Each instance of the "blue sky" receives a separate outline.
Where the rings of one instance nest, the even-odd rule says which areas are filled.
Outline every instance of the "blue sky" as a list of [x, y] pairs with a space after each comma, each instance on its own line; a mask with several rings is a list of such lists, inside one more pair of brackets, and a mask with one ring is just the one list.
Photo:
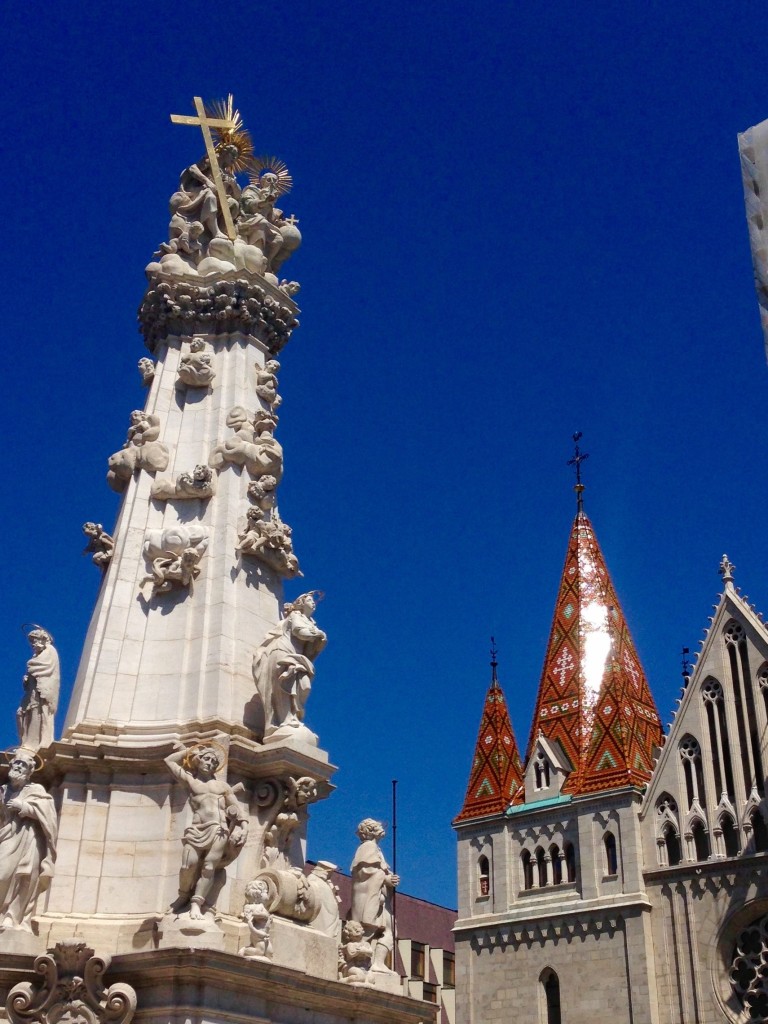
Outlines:
[[1, 743], [10, 746], [27, 649], [19, 624], [37, 620], [56, 634], [68, 691], [97, 592], [99, 572], [81, 557], [83, 520], [114, 523], [119, 499], [105, 484], [106, 457], [123, 443], [129, 411], [144, 401], [135, 362], [144, 352], [135, 322], [146, 265], [167, 227], [167, 201], [182, 168], [203, 153], [195, 130], [171, 125], [169, 113], [190, 111], [193, 94], [216, 99], [231, 90], [260, 151], [284, 158], [296, 182], [284, 207], [299, 217], [305, 244], [288, 266], [301, 285], [302, 325], [283, 354], [280, 438], [287, 456], [280, 511], [292, 526], [307, 585], [327, 591], [316, 617], [329, 636], [308, 710], [308, 721], [337, 765], [337, 792], [312, 814], [309, 853], [348, 865], [355, 847], [354, 826], [366, 814], [389, 818], [390, 781], [399, 779], [398, 862], [405, 890], [447, 905], [455, 902], [455, 850], [450, 821], [461, 805], [489, 672], [487, 650], [493, 633], [517, 739], [524, 748], [575, 502], [568, 461], [573, 430], [584, 432], [586, 502], [664, 721], [669, 721], [680, 684], [680, 648], [696, 648], [719, 588], [718, 561], [727, 550], [744, 591], [767, 613], [765, 366], [743, 208], [736, 134], [768, 116], [768, 65], [754, 8], [716, 4], [580, 3], [295, 3], [241, 8], [189, 1], [185, 4], [16, 5], [5, 12], [5, 396], [0, 408], [4, 463], [5, 585], [0, 607], [3, 650]]

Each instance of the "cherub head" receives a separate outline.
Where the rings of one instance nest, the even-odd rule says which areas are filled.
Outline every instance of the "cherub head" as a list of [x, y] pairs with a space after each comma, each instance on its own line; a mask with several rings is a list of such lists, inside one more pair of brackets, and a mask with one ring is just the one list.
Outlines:
[[84, 534], [90, 538], [98, 538], [103, 532], [103, 525], [92, 522], [86, 522], [82, 528]]
[[212, 478], [212, 471], [206, 464], [199, 464], [195, 466], [192, 474], [194, 482], [199, 483], [209, 483]]
[[203, 339], [199, 338], [194, 338], [190, 344], [190, 352], [198, 352], [203, 351], [205, 347], [205, 343]]
[[246, 902], [251, 904], [256, 903], [266, 904], [269, 897], [269, 887], [266, 881], [262, 879], [255, 879], [246, 884], [245, 893]]
[[355, 921], [349, 920], [344, 923], [342, 933], [343, 941], [347, 943], [361, 941], [364, 935], [364, 929], [362, 923]]

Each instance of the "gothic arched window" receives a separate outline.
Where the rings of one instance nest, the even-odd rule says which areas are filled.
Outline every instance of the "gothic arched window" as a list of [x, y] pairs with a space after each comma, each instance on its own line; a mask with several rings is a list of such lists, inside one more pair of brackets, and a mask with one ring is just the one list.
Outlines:
[[547, 868], [544, 850], [540, 847], [538, 847], [535, 852], [538, 887], [545, 887], [547, 884]]
[[478, 895], [482, 897], [489, 895], [490, 887], [490, 871], [489, 860], [485, 855], [481, 855], [478, 859], [477, 865], [478, 879]]
[[712, 677], [708, 677], [702, 685], [702, 697], [706, 711], [717, 796], [726, 794], [733, 803], [735, 794], [729, 737], [725, 712], [723, 691], [720, 682]]
[[536, 757], [534, 763], [535, 785], [535, 790], [546, 789], [550, 787], [550, 764], [548, 758], [540, 751]]
[[682, 858], [681, 851], [680, 839], [672, 824], [668, 823], [662, 830], [662, 836], [664, 840], [668, 865], [673, 866], [680, 864]]
[[562, 862], [559, 848], [557, 844], [552, 844], [549, 849], [549, 855], [551, 860], [553, 883], [558, 886], [562, 881]]
[[523, 878], [523, 889], [528, 890], [533, 888], [533, 866], [530, 851], [524, 849], [521, 855], [521, 859]]
[[698, 861], [708, 860], [710, 855], [709, 839], [705, 825], [701, 820], [697, 819], [692, 826], [691, 832], [695, 854], [695, 859]]
[[551, 968], [546, 968], [540, 976], [541, 996], [541, 1011], [540, 1016], [541, 1024], [561, 1024], [560, 994], [559, 977]]
[[754, 786], [762, 794], [764, 790], [764, 780], [752, 679], [749, 665], [748, 648], [744, 627], [735, 620], [731, 620], [726, 626], [723, 633], [729, 662], [741, 753], [745, 787], [748, 794]]
[[768, 915], [764, 915], [742, 930], [737, 939], [731, 955], [731, 964], [729, 975], [732, 990], [747, 1015], [738, 1017], [747, 1024], [761, 1024], [768, 1019], [768, 977], [765, 971], [765, 964], [768, 960]]
[[565, 844], [564, 849], [566, 869], [566, 877], [568, 882], [576, 882], [576, 859], [574, 845], [570, 842]]
[[687, 733], [679, 743], [679, 752], [683, 765], [689, 810], [696, 801], [703, 809], [706, 805], [700, 747], [696, 738]]
[[727, 857], [736, 857], [739, 853], [740, 847], [739, 834], [734, 821], [730, 814], [724, 813], [720, 819], [720, 827], [722, 831], [725, 853]]
[[618, 870], [616, 839], [612, 832], [606, 832], [603, 838], [603, 842], [605, 851], [605, 867], [607, 875], [616, 875]]

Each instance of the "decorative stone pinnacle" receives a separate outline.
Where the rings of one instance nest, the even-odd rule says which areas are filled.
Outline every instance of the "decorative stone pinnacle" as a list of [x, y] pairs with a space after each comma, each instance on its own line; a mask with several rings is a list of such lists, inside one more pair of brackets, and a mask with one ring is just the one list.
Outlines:
[[731, 563], [726, 554], [724, 554], [720, 563], [719, 572], [723, 579], [723, 581], [726, 585], [733, 584], [734, 577], [735, 565]]

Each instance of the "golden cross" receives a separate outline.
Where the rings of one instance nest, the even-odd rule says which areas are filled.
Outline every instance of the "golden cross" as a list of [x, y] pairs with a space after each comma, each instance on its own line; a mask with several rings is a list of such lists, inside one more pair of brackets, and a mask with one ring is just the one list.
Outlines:
[[228, 237], [233, 241], [237, 237], [222, 176], [210, 128], [221, 128], [233, 130], [234, 126], [233, 122], [227, 119], [215, 118], [208, 117], [201, 97], [194, 97], [194, 103], [197, 113], [197, 117], [181, 115], [170, 115], [171, 121], [176, 124], [199, 126], [203, 134], [207, 153], [223, 219]]

